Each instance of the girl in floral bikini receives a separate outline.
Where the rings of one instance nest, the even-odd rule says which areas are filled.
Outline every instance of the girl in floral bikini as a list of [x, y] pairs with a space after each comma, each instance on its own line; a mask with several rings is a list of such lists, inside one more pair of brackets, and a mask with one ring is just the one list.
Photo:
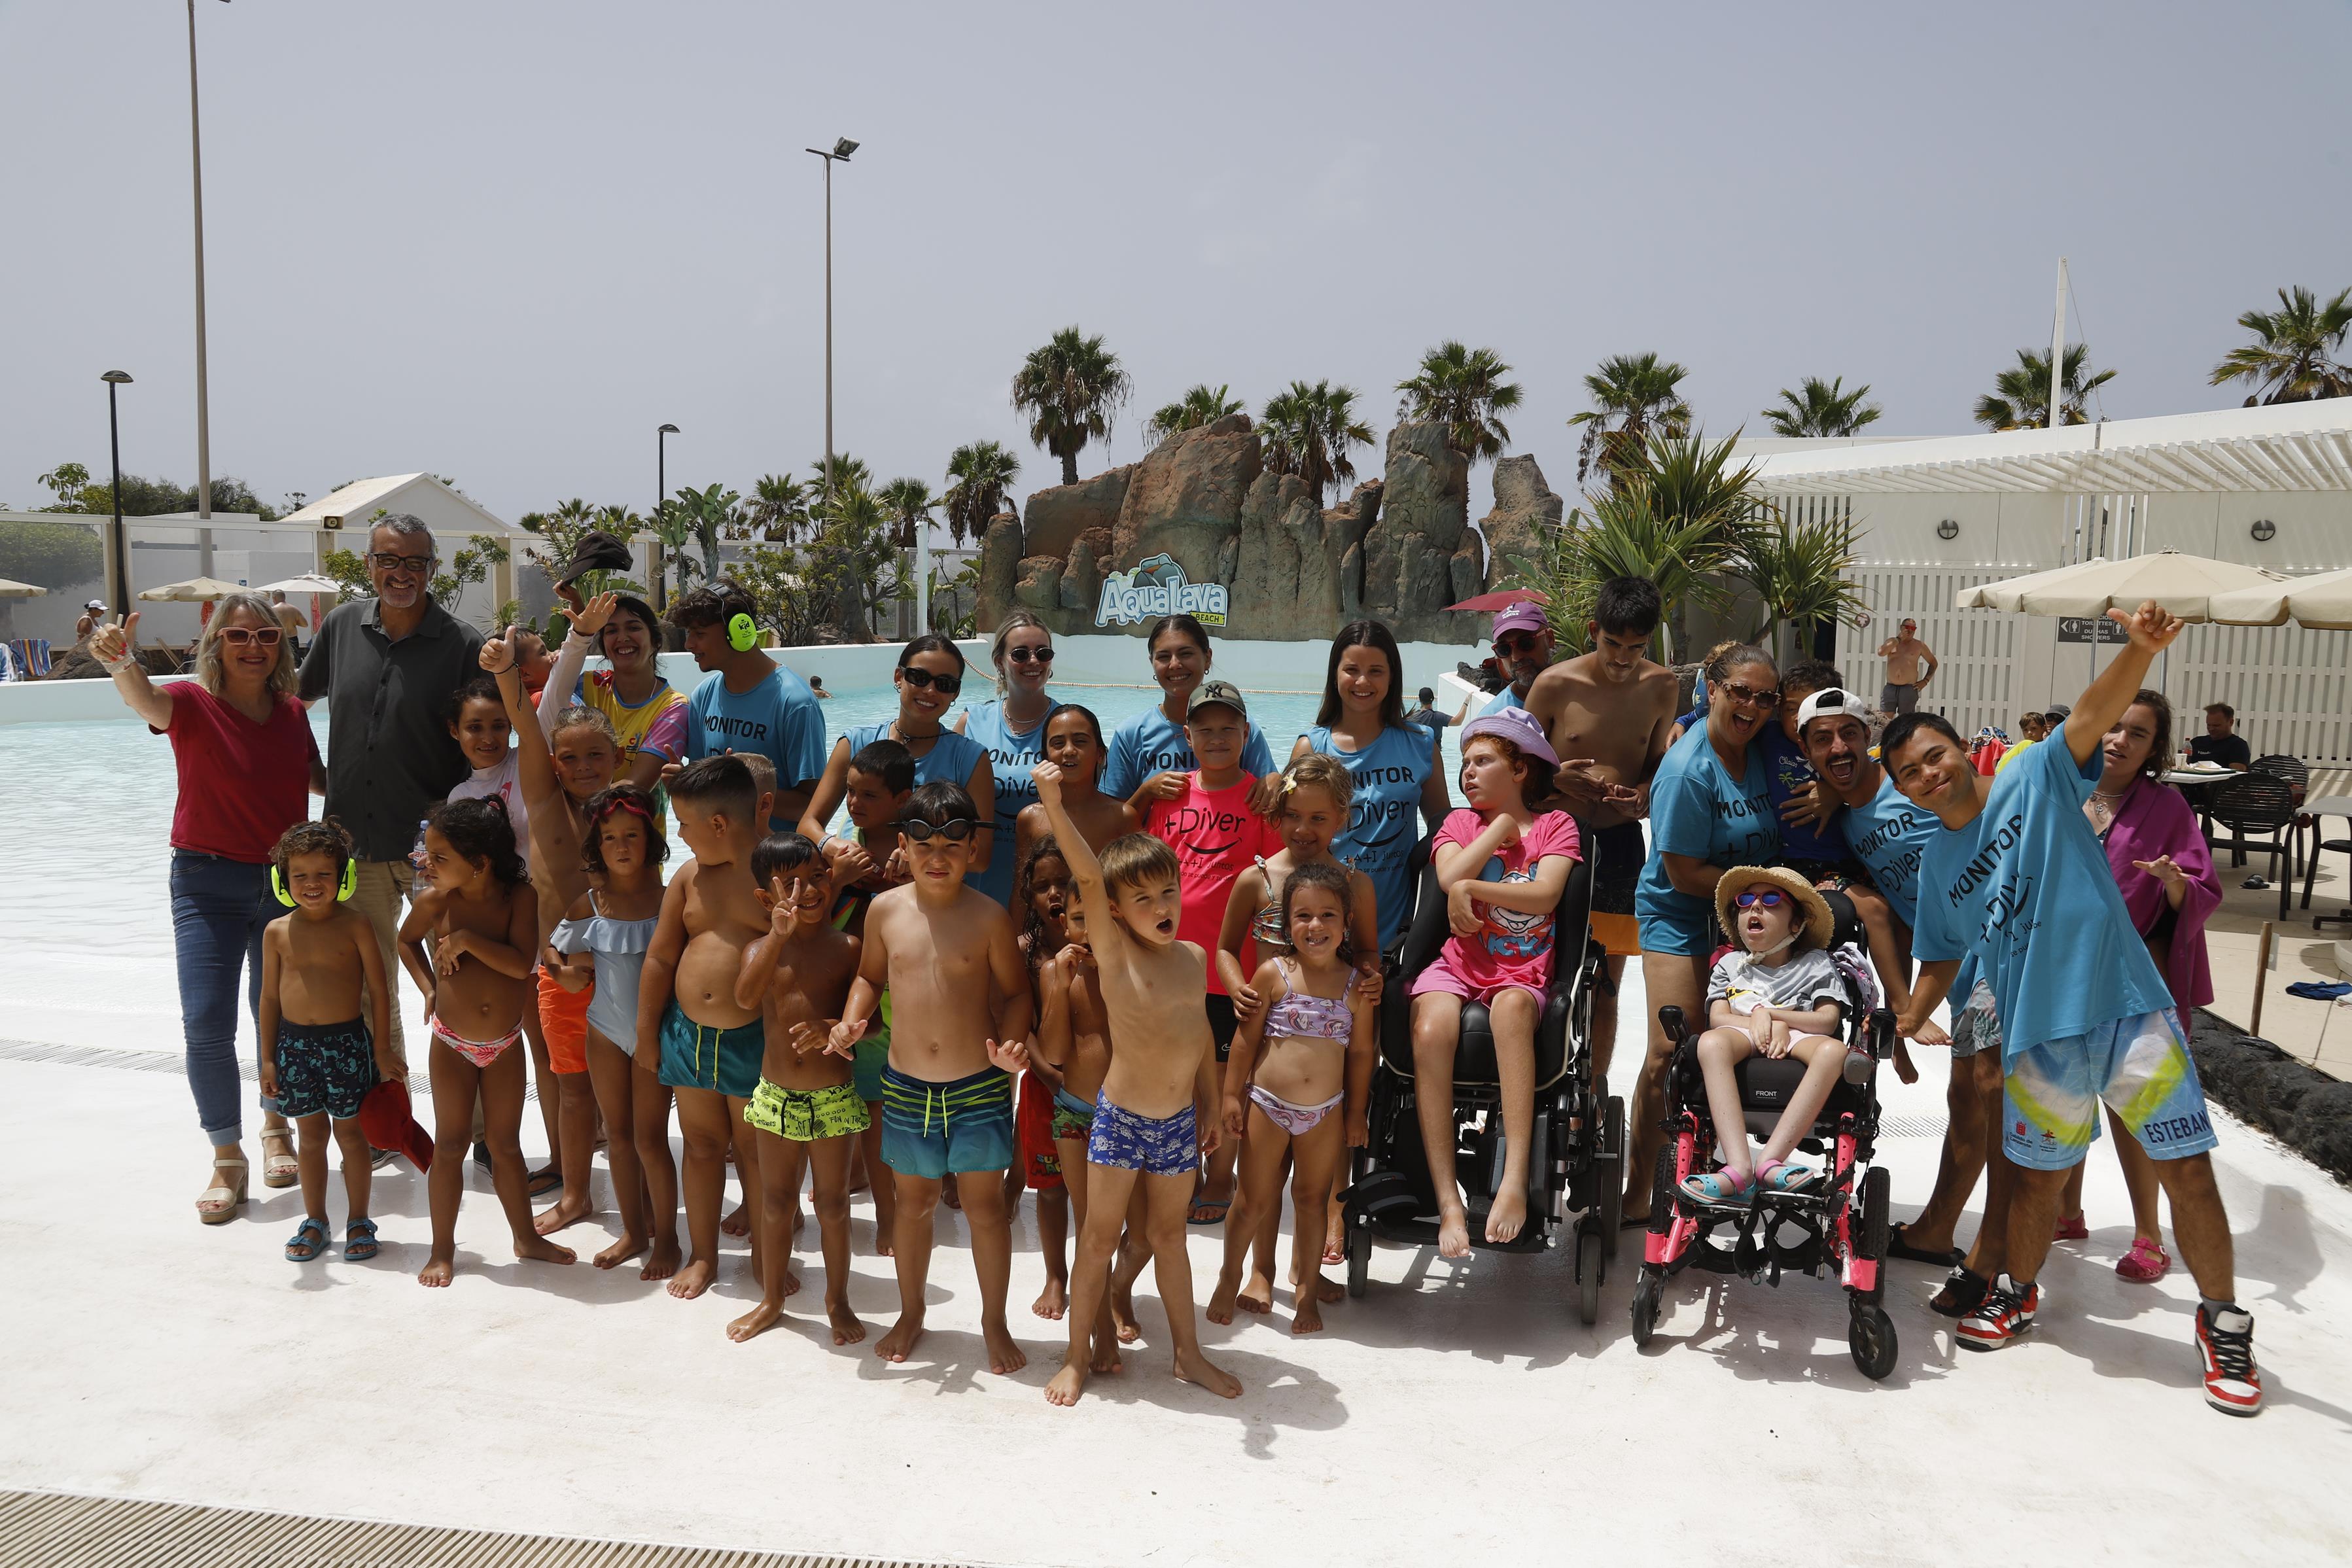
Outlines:
[[1335, 866], [1311, 862], [1290, 872], [1282, 890], [1282, 915], [1291, 951], [1261, 962], [1252, 986], [1266, 1004], [1241, 1026], [1225, 1069], [1223, 1114], [1227, 1135], [1245, 1135], [1236, 1199], [1227, 1223], [1224, 1264], [1205, 1315], [1213, 1322], [1232, 1322], [1244, 1263], [1261, 1215], [1279, 1212], [1281, 1167], [1286, 1155], [1295, 1156], [1293, 1260], [1295, 1334], [1319, 1331], [1323, 1218], [1345, 1148], [1367, 1142], [1367, 1104], [1372, 1067], [1372, 1004], [1356, 980], [1349, 940], [1349, 873]]

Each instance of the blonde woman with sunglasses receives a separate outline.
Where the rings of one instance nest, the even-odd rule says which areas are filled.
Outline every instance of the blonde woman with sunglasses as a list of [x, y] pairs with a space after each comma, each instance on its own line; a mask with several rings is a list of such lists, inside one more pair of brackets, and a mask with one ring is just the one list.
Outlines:
[[[110, 673], [127, 706], [173, 743], [179, 784], [172, 827], [170, 884], [188, 1081], [213, 1156], [209, 1184], [196, 1201], [199, 1220], [215, 1225], [232, 1219], [246, 1198], [249, 1166], [242, 1149], [242, 1088], [236, 1049], [240, 973], [247, 1014], [258, 1007], [264, 930], [282, 908], [271, 894], [269, 876], [273, 848], [285, 831], [310, 818], [309, 796], [324, 790], [324, 766], [303, 706], [294, 694], [298, 676], [291, 642], [266, 598], [238, 592], [220, 600], [197, 644], [195, 678], [159, 685], [151, 681], [136, 656], [137, 611], [94, 632], [89, 650]], [[272, 1102], [264, 1099], [262, 1128], [267, 1186], [289, 1187], [299, 1178], [290, 1130]]]

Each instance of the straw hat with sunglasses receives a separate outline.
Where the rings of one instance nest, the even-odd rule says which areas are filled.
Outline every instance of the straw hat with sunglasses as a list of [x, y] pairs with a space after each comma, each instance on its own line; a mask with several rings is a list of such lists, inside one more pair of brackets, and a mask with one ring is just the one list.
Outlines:
[[1722, 931], [1737, 944], [1736, 911], [1759, 900], [1769, 904], [1784, 899], [1793, 901], [1802, 913], [1804, 935], [1811, 947], [1828, 948], [1834, 932], [1834, 918], [1825, 900], [1811, 883], [1795, 871], [1783, 867], [1740, 866], [1731, 869], [1720, 878], [1716, 892], [1717, 917]]

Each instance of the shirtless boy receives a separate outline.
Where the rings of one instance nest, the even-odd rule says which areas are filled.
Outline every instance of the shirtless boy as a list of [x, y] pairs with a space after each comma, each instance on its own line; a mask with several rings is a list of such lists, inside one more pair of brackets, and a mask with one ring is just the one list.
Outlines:
[[[1037, 967], [1039, 1017], [1031, 1068], [1054, 1089], [1052, 1133], [1076, 1224], [1083, 1230], [1088, 1210], [1087, 1144], [1111, 1052], [1108, 1019], [1088, 937], [1084, 908], [1075, 884], [1066, 884], [1064, 930], [1068, 941]], [[1097, 1366], [1115, 1370], [1118, 1364], [1117, 1343], [1133, 1336], [1131, 1308], [1115, 1315], [1111, 1292], [1106, 1292], [1094, 1339]]]
[[1207, 963], [1200, 945], [1177, 939], [1181, 906], [1177, 861], [1168, 844], [1145, 834], [1132, 834], [1111, 842], [1098, 858], [1063, 807], [1060, 768], [1045, 761], [1033, 770], [1040, 799], [1077, 885], [1111, 1035], [1118, 1041], [1096, 1099], [1083, 1180], [1090, 1196], [1074, 1269], [1069, 1346], [1064, 1365], [1046, 1388], [1052, 1404], [1076, 1404], [1090, 1370], [1118, 1370], [1117, 1346], [1099, 1338], [1112, 1258], [1138, 1181], [1146, 1190], [1146, 1231], [1175, 1349], [1174, 1375], [1232, 1399], [1241, 1385], [1202, 1354], [1195, 1320], [1185, 1225], [1198, 1159], [1218, 1143], [1216, 1061], [1205, 1009]]
[[345, 1249], [347, 1260], [363, 1260], [378, 1254], [377, 1228], [368, 1215], [373, 1156], [357, 1121], [362, 1101], [380, 1078], [404, 1082], [406, 1068], [390, 1027], [390, 995], [381, 953], [367, 920], [341, 902], [352, 854], [352, 840], [338, 825], [309, 821], [288, 830], [274, 850], [273, 882], [279, 899], [294, 907], [266, 928], [257, 1027], [260, 1088], [295, 1126], [305, 1217], [285, 1249], [289, 1260], [306, 1261], [320, 1257], [328, 1248], [326, 1148], [330, 1126], [341, 1153], [349, 1217]]
[[851, 1063], [824, 1051], [825, 1028], [837, 1015], [859, 968], [861, 942], [833, 926], [832, 873], [815, 846], [795, 832], [768, 837], [754, 852], [750, 864], [758, 896], [772, 916], [769, 931], [746, 947], [735, 993], [739, 1004], [761, 1007], [766, 1054], [746, 1121], [756, 1135], [761, 1195], [762, 1301], [728, 1327], [730, 1339], [745, 1341], [774, 1324], [798, 1282], [791, 1273], [792, 1218], [804, 1176], [812, 1174], [825, 1269], [825, 1306], [835, 1346], [863, 1341], [865, 1329], [849, 1306], [849, 1164], [857, 1138], [868, 1125], [868, 1113], [854, 1084]]
[[[845, 805], [854, 831], [848, 837], [828, 836], [819, 846], [830, 862], [835, 895], [833, 924], [846, 934], [862, 937], [870, 904], [879, 894], [908, 880], [897, 826], [914, 788], [915, 759], [900, 742], [885, 738], [869, 743], [852, 757], [846, 776]], [[888, 1060], [892, 1003], [886, 990], [874, 1022], [856, 1044], [853, 1080], [869, 1119], [852, 1162], [850, 1191], [872, 1190], [877, 1256], [888, 1257], [893, 1254], [896, 1217], [895, 1186], [882, 1161], [883, 1073]]]
[[[688, 764], [667, 785], [680, 837], [693, 853], [669, 882], [641, 977], [635, 1063], [674, 1092], [686, 1147], [682, 1183], [691, 1257], [669, 1281], [669, 1292], [681, 1300], [701, 1295], [715, 1277], [727, 1150], [758, 1085], [765, 1050], [760, 1010], [736, 999], [746, 948], [770, 928], [771, 919], [756, 894], [749, 865], [757, 839], [759, 789], [751, 771], [740, 758], [723, 754]], [[739, 1145], [757, 1278], [762, 1260], [755, 1147], [748, 1137]]]
[[886, 988], [894, 998], [894, 1020], [884, 1082], [882, 1157], [894, 1177], [897, 1210], [894, 1253], [901, 1300], [900, 1317], [876, 1346], [878, 1357], [905, 1362], [923, 1333], [935, 1212], [945, 1179], [957, 1178], [981, 1290], [982, 1333], [992, 1373], [1008, 1375], [1027, 1364], [1006, 1322], [1012, 1237], [1003, 1175], [1015, 1155], [1013, 1082], [1025, 1064], [1034, 1007], [1013, 924], [1003, 906], [965, 883], [977, 831], [989, 822], [962, 787], [941, 781], [916, 789], [898, 827], [911, 883], [879, 894], [867, 909], [861, 967], [825, 1050], [850, 1061]]
[[1544, 669], [1528, 690], [1526, 705], [1564, 761], [1554, 780], [1559, 800], [1590, 833], [1582, 847], [1593, 872], [1591, 927], [1604, 947], [1609, 982], [1593, 999], [1595, 1071], [1606, 1072], [1616, 1040], [1616, 992], [1628, 957], [1640, 952], [1633, 901], [1636, 882], [1648, 856], [1640, 821], [1648, 814], [1648, 785], [1672, 742], [1676, 682], [1671, 670], [1643, 656], [1662, 618], [1661, 597], [1650, 580], [1627, 575], [1601, 583], [1587, 629], [1590, 651]]

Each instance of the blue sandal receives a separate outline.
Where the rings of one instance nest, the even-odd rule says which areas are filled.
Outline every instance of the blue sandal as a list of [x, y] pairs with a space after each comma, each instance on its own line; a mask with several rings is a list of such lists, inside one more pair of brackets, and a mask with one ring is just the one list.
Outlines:
[[380, 1250], [377, 1236], [377, 1224], [371, 1219], [362, 1218], [352, 1221], [348, 1228], [344, 1256], [348, 1261], [362, 1261], [374, 1258]]
[[1740, 1178], [1727, 1167], [1712, 1173], [1692, 1175], [1680, 1183], [1677, 1191], [1687, 1200], [1699, 1206], [1722, 1206], [1738, 1202], [1749, 1186], [1748, 1180]]
[[1759, 1171], [1758, 1179], [1769, 1190], [1779, 1193], [1798, 1194], [1810, 1190], [1820, 1179], [1820, 1173], [1813, 1168], [1776, 1160], [1769, 1163]]
[[330, 1242], [329, 1233], [325, 1226], [317, 1218], [305, 1217], [285, 1246], [283, 1254], [287, 1260], [299, 1263], [312, 1261], [322, 1256]]

